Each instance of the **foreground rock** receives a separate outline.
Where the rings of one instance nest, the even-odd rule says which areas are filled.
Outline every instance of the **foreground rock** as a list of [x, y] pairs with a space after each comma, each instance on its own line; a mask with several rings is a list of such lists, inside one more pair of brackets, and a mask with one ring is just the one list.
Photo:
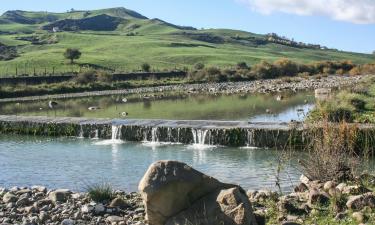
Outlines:
[[211, 224], [236, 225], [257, 225], [250, 202], [247, 197], [245, 191], [241, 188], [235, 185], [223, 183], [196, 170], [183, 163], [172, 161], [160, 161], [151, 165], [139, 184], [139, 190], [144, 202], [148, 221], [150, 225], [162, 225], [166, 224], [170, 225], [185, 224], [198, 224], [207, 225]]
[[74, 193], [65, 189], [52, 190], [48, 191], [45, 187], [36, 186], [31, 188], [20, 188], [16, 187], [9, 189], [0, 188], [0, 225], [40, 225], [44, 224], [53, 225], [87, 225], [91, 224], [100, 225], [104, 225], [108, 224], [115, 225], [146, 225], [145, 218], [145, 213], [140, 195], [136, 193], [127, 194], [120, 191], [116, 192], [116, 198], [109, 204], [98, 203], [92, 201], [87, 193]]

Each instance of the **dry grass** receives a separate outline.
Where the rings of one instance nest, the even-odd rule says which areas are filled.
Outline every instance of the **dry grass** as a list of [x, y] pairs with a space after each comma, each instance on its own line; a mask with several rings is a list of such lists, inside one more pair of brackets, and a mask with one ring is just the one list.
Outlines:
[[329, 180], [342, 181], [351, 180], [360, 161], [360, 157], [356, 152], [356, 143], [358, 132], [358, 128], [345, 122], [342, 122], [338, 124], [334, 124], [324, 121], [321, 127], [312, 130], [309, 137], [310, 142], [307, 148], [306, 158], [300, 160], [303, 172], [303, 174], [312, 180], [329, 181]]

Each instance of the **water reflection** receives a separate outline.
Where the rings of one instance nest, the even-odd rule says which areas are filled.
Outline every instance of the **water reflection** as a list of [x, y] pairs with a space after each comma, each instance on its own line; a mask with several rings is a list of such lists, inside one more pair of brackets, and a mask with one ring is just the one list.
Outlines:
[[[301, 108], [309, 110], [315, 101], [314, 96], [310, 92], [302, 93], [285, 93], [282, 100], [278, 101], [275, 96], [268, 94], [214, 95], [205, 94], [193, 95], [187, 95], [183, 93], [177, 94], [172, 94], [161, 97], [156, 95], [147, 99], [137, 95], [121, 96], [108, 96], [58, 100], [59, 105], [56, 109], [57, 116], [81, 117], [96, 118], [119, 118], [122, 112], [128, 112], [127, 118], [142, 119], [178, 119], [195, 120], [199, 119], [216, 120], [247, 120], [250, 118], [257, 118], [266, 119], [272, 115], [276, 116], [278, 120], [285, 122], [290, 122], [290, 120], [300, 120], [301, 116], [295, 111]], [[54, 116], [54, 111], [47, 108], [48, 101], [42, 101], [38, 102], [28, 102], [20, 103], [17, 107], [14, 103], [4, 104], [0, 105], [0, 114], [10, 114], [48, 116]], [[266, 110], [273, 113], [270, 115], [266, 114]], [[120, 100], [124, 98], [128, 100], [125, 102]]]

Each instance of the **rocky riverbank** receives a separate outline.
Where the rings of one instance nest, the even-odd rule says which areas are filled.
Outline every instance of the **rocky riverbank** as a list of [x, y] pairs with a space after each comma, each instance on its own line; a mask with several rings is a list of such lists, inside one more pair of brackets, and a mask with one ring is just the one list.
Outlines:
[[367, 74], [362, 76], [337, 76], [315, 77], [304, 78], [300, 77], [285, 79], [260, 80], [245, 82], [206, 83], [198, 84], [187, 84], [151, 87], [147, 87], [130, 89], [118, 90], [98, 91], [79, 93], [62, 94], [13, 98], [0, 99], [0, 102], [13, 102], [32, 101], [52, 99], [57, 99], [74, 98], [94, 96], [118, 95], [137, 94], [172, 92], [199, 93], [222, 93], [226, 94], [243, 93], [269, 93], [287, 91], [294, 91], [313, 90], [319, 88], [338, 88], [347, 86], [351, 86], [364, 81], [369, 77]]
[[309, 180], [306, 176], [301, 176], [300, 183], [294, 189], [293, 193], [282, 195], [268, 190], [250, 191], [246, 192], [238, 185], [223, 183], [198, 171], [183, 163], [172, 161], [160, 161], [151, 165], [139, 184], [139, 193], [127, 193], [120, 191], [114, 191], [111, 199], [99, 202], [93, 201], [93, 195], [88, 193], [76, 193], [65, 189], [51, 190], [40, 186], [5, 189], [0, 189], [0, 225], [7, 225], [15, 224], [24, 225], [37, 225], [41, 224], [60, 225], [94, 224], [127, 225], [212, 225], [220, 224], [227, 225], [255, 225], [274, 224], [291, 225], [314, 224], [335, 224], [339, 225], [346, 224], [375, 224], [375, 175], [363, 174], [350, 181], [340, 183], [333, 181], [322, 182]]
[[43, 224], [54, 225], [86, 225], [91, 224], [99, 225], [104, 224], [133, 225], [145, 225], [145, 212], [139, 193], [126, 193], [122, 191], [115, 191], [114, 197], [111, 201], [100, 203], [92, 201], [88, 193], [77, 193], [66, 189], [50, 190], [41, 186], [35, 186], [31, 187], [14, 187], [10, 189], [0, 188], [0, 225], [39, 225]]

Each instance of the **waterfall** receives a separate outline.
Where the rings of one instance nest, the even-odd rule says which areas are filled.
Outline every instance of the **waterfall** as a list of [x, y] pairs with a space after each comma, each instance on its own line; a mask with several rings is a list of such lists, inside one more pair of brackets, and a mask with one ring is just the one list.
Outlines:
[[206, 138], [208, 134], [210, 137], [211, 133], [210, 130], [194, 129], [192, 129], [192, 132], [194, 144], [191, 146], [189, 147], [196, 149], [203, 149], [215, 147], [210, 145], [210, 139], [208, 144], [206, 144]]
[[[95, 143], [95, 145], [115, 145], [125, 143], [121, 140], [122, 132], [121, 134], [122, 126], [123, 125], [112, 125], [112, 128], [111, 139], [107, 140], [100, 141]], [[96, 132], [95, 137], [97, 137], [99, 136], [99, 132], [97, 129]]]
[[255, 131], [254, 129], [251, 129], [247, 130], [247, 137], [246, 148], [256, 148], [255, 145], [256, 145], [255, 140]]
[[167, 129], [167, 138], [168, 142], [172, 142], [172, 130], [169, 126]]
[[157, 127], [153, 127], [151, 131], [152, 137], [151, 142], [154, 143], [158, 143], [159, 141], [158, 133], [158, 129]]
[[112, 138], [110, 139], [115, 140], [120, 140], [121, 138], [121, 130], [122, 126], [120, 125], [121, 126], [112, 125]]
[[99, 131], [97, 128], [95, 131], [95, 135], [93, 139], [97, 139], [95, 140], [99, 139]]
[[80, 130], [78, 138], [84, 138], [84, 134], [83, 127], [84, 126], [80, 125]]

